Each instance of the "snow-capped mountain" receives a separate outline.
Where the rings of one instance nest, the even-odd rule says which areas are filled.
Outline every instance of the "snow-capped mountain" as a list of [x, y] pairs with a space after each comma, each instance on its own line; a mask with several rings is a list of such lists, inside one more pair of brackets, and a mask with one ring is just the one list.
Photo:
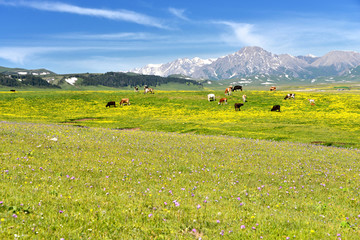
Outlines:
[[238, 78], [246, 76], [252, 76], [260, 74], [273, 75], [289, 75], [293, 77], [308, 78], [312, 78], [320, 76], [343, 75], [356, 66], [360, 65], [360, 53], [347, 51], [333, 51], [321, 57], [316, 57], [311, 55], [303, 56], [292, 56], [288, 54], [283, 54], [277, 55], [267, 51], [259, 47], [244, 47], [239, 51], [220, 58], [204, 60], [197, 58], [189, 59], [185, 58], [176, 60], [165, 64], [153, 65], [150, 64], [142, 68], [131, 70], [131, 72], [153, 75], [166, 76], [174, 74], [180, 74], [189, 76], [193, 78], [204, 79], [225, 79]]
[[311, 64], [314, 67], [334, 67], [335, 70], [341, 74], [345, 73], [346, 72], [351, 68], [357, 67], [360, 63], [360, 53], [355, 52], [351, 51], [333, 51], [328, 53]]
[[135, 69], [130, 71], [133, 72], [148, 75], [168, 76], [174, 74], [180, 74], [190, 76], [200, 68], [205, 65], [209, 65], [210, 64], [215, 60], [211, 59], [208, 59], [204, 60], [197, 57], [196, 57], [192, 59], [184, 58], [175, 60], [175, 61], [163, 64], [149, 64], [144, 67]]

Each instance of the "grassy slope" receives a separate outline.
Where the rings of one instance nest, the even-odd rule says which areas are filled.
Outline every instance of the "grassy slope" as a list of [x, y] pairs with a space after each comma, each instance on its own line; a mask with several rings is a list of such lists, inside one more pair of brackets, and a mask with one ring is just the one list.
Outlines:
[[339, 148], [243, 139], [220, 136], [204, 136], [155, 132], [123, 131], [95, 128], [86, 129], [67, 126], [24, 124], [0, 122], [0, 238], [53, 239], [78, 239], [82, 238], [103, 239], [201, 239], [260, 239], [332, 239], [338, 238], [357, 239], [359, 235], [360, 212], [359, 191], [359, 151]]

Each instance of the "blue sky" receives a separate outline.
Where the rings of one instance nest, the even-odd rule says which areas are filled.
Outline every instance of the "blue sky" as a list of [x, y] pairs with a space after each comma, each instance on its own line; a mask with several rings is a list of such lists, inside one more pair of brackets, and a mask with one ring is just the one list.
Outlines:
[[288, 53], [295, 56], [311, 54], [321, 56], [333, 50], [343, 50], [360, 52], [360, 0], [304, 0], [300, 1], [282, 0], [277, 1], [261, 0], [244, 1], [240, 0], [178, 0], [169, 1], [161, 0], [89, 0], [85, 1], [73, 0], [46, 1], [38, 0], [0, 0], [0, 66], [11, 67], [19, 67], [31, 69], [46, 68], [57, 73], [71, 73], [119, 71], [125, 71], [151, 63], [154, 64], [170, 62], [178, 58], [215, 58], [236, 52], [246, 46], [258, 46], [276, 54]]

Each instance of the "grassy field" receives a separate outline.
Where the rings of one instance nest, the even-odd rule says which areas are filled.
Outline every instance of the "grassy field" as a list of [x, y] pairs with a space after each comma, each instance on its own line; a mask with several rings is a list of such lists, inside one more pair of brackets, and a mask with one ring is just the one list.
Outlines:
[[[358, 239], [360, 232], [360, 156], [360, 93], [356, 91], [312, 91], [297, 88], [295, 100], [284, 100], [285, 94], [294, 91], [281, 91], [275, 92], [252, 90], [237, 92], [227, 97], [229, 104], [220, 106], [215, 102], [207, 102], [207, 93], [215, 93], [218, 101], [225, 92], [208, 89], [197, 91], [158, 91], [146, 95], [128, 90], [99, 89], [78, 91], [21, 90], [16, 92], [0, 91], [0, 239], [292, 239]], [[130, 99], [131, 106], [104, 107], [109, 100], [118, 102], [125, 97]], [[234, 110], [234, 103], [240, 102], [244, 93], [249, 98], [239, 113]], [[281, 104], [281, 112], [270, 112], [271, 106]], [[316, 100], [316, 105], [309, 105], [309, 98]]]
[[[250, 91], [236, 92], [229, 96], [227, 105], [220, 106], [215, 102], [207, 102], [207, 93], [216, 93], [217, 99], [225, 96], [223, 91], [157, 91], [153, 94], [136, 93], [132, 91], [108, 91], [21, 91], [14, 93], [7, 91], [0, 92], [0, 119], [8, 121], [65, 124], [77, 126], [96, 127], [103, 127], [113, 129], [138, 129], [146, 131], [157, 131], [214, 135], [225, 135], [246, 138], [309, 143], [358, 148], [360, 147], [360, 91], [328, 91], [324, 92], [306, 91], [296, 91], [296, 100], [283, 100], [284, 96], [288, 91], [279, 92], [261, 91]], [[116, 101], [118, 104], [123, 97], [130, 98], [131, 106], [119, 106], [115, 108], [105, 108], [107, 101]], [[241, 97], [245, 93], [249, 99], [240, 112], [234, 112], [234, 102], [242, 102]], [[281, 105], [281, 112], [270, 112], [271, 107], [277, 104]], [[310, 98], [315, 99], [316, 105], [312, 106], [307, 102]]]
[[[211, 136], [144, 131], [117, 130], [102, 128], [84, 128], [47, 124], [0, 122], [0, 239], [359, 239], [360, 212], [359, 189], [360, 177], [359, 150], [262, 140], [244, 139], [226, 136]], [[123, 111], [119, 108], [106, 111]]]

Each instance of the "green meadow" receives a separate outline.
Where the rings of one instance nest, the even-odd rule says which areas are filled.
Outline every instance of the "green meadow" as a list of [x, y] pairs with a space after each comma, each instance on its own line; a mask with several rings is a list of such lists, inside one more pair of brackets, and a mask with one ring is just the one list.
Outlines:
[[[268, 91], [250, 91], [236, 92], [228, 97], [228, 104], [219, 106], [217, 102], [220, 98], [225, 96], [223, 91], [157, 91], [153, 94], [136, 93], [132, 91], [23, 91], [12, 93], [5, 91], [0, 93], [0, 119], [8, 121], [61, 124], [89, 127], [100, 127], [114, 129], [136, 129], [146, 131], [157, 131], [214, 135], [225, 135], [246, 138], [309, 143], [347, 147], [360, 148], [360, 93], [356, 91], [328, 91], [324, 92], [306, 91], [297, 91], [295, 100], [284, 100], [287, 91], [272, 92]], [[243, 94], [247, 95], [247, 101], [240, 111], [234, 111], [234, 103], [241, 103]], [[131, 106], [119, 106], [120, 98], [129, 98]], [[215, 93], [217, 101], [213, 102], [207, 102], [207, 93]], [[105, 108], [107, 101], [115, 101], [119, 105], [115, 108]], [[273, 105], [281, 105], [281, 112], [270, 112]], [[316, 104], [311, 106], [307, 99], [314, 99]]]
[[[223, 91], [157, 91], [152, 95], [123, 90], [86, 91], [36, 91], [0, 92], [0, 239], [291, 239], [358, 239], [360, 234], [360, 162], [360, 119], [360, 94], [356, 91], [296, 91], [296, 100], [284, 100], [286, 91], [273, 92], [252, 90], [236, 92], [229, 96], [227, 106], [207, 101], [207, 93], [215, 93], [217, 98], [224, 97]], [[120, 102], [121, 98], [129, 98], [131, 105], [105, 108], [107, 101]], [[234, 102], [240, 102], [243, 94], [247, 94], [248, 100], [238, 113], [234, 109]], [[270, 112], [271, 106], [281, 104], [281, 112]], [[310, 98], [315, 100], [315, 106], [308, 103]]]

